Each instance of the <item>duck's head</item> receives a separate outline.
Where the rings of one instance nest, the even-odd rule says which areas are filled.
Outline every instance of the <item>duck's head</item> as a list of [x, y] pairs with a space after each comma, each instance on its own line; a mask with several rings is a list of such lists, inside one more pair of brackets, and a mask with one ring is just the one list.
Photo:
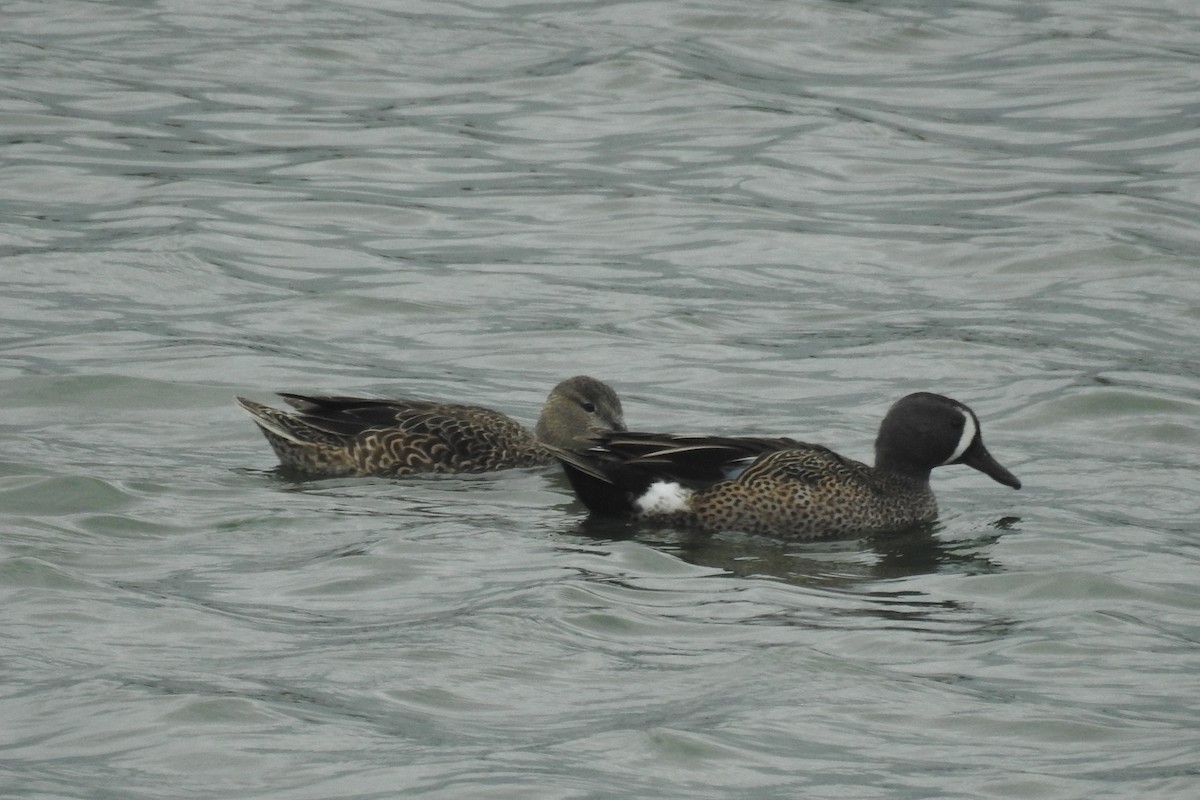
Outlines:
[[953, 464], [964, 464], [982, 472], [1002, 484], [1019, 490], [1021, 482], [991, 456], [983, 442], [978, 417], [967, 405], [939, 394], [922, 392], [909, 395], [894, 403], [881, 424], [875, 446], [877, 468], [925, 477], [935, 467]]
[[539, 440], [552, 446], [566, 450], [580, 450], [590, 445], [592, 434], [607, 431], [622, 431], [626, 429], [620, 399], [612, 388], [603, 382], [588, 376], [575, 376], [559, 383], [549, 394], [536, 427], [536, 434]]

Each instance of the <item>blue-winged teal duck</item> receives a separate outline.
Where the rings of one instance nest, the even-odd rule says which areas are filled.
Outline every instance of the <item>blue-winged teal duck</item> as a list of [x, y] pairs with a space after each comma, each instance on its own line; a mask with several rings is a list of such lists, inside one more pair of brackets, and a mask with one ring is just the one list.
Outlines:
[[874, 467], [841, 456], [826, 447], [790, 439], [675, 435], [617, 432], [595, 436], [589, 449], [555, 449], [578, 498], [596, 515], [628, 517], [666, 525], [711, 531], [734, 530], [791, 539], [806, 539], [897, 530], [936, 518], [937, 504], [929, 482], [933, 467], [964, 463], [1017, 490], [1021, 482], [993, 458], [984, 446], [977, 416], [967, 405], [937, 394], [917, 392], [895, 403], [882, 421], [875, 445]]
[[588, 376], [577, 376], [560, 382], [549, 394], [534, 432], [502, 413], [482, 407], [417, 400], [389, 400], [340, 397], [318, 397], [279, 393], [297, 412], [283, 411], [239, 397], [236, 401], [251, 414], [284, 467], [317, 476], [401, 476], [420, 473], [473, 473], [552, 464], [555, 458], [547, 445], [562, 449], [586, 448], [591, 434], [625, 429], [620, 399], [608, 385]]

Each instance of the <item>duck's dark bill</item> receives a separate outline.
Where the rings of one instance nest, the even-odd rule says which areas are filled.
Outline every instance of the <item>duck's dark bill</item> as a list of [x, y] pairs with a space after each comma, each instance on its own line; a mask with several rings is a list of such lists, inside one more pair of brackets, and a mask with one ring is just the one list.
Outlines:
[[995, 460], [984, 446], [981, 439], [977, 438], [959, 461], [964, 464], [980, 471], [1002, 484], [1017, 489], [1021, 488], [1021, 481]]

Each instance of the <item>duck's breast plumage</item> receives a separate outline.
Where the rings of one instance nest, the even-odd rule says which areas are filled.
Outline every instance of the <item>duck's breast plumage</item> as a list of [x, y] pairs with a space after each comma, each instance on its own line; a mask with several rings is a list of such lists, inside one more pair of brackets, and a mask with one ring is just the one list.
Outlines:
[[911, 481], [880, 475], [865, 464], [849, 459], [821, 446], [798, 444], [794, 447], [762, 455], [735, 479], [719, 482], [694, 496], [691, 510], [694, 525], [711, 530], [730, 529], [801, 539], [860, 533], [904, 526], [936, 517], [936, 503], [927, 482]]

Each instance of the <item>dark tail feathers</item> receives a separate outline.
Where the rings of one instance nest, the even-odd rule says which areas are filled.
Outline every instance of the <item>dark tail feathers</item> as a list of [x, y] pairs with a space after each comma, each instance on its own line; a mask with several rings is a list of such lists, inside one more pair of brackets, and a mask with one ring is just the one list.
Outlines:
[[[640, 495], [650, 484], [651, 478], [639, 476], [638, 470], [619, 469], [617, 465], [604, 464], [603, 451], [584, 454], [555, 448], [551, 448], [563, 467], [565, 473], [577, 497], [593, 515], [611, 517], [627, 516], [634, 511], [633, 498]], [[594, 455], [600, 458], [588, 458]]]

